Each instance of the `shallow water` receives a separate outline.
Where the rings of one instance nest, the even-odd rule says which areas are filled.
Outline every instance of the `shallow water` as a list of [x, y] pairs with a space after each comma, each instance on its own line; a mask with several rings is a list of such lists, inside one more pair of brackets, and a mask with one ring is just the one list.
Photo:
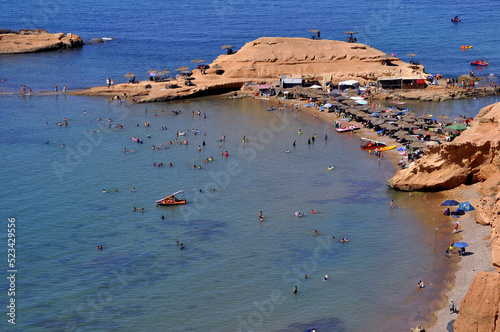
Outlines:
[[[283, 329], [292, 324], [309, 324], [325, 320], [348, 330], [366, 328], [374, 319], [382, 322], [390, 307], [393, 312], [404, 304], [409, 292], [404, 281], [430, 272], [433, 253], [431, 248], [420, 246], [427, 232], [405, 209], [390, 210], [389, 201], [401, 194], [386, 189], [384, 182], [394, 171], [389, 161], [372, 158], [358, 148], [359, 138], [331, 133], [327, 124], [298, 113], [265, 112], [265, 103], [256, 101], [223, 101], [211, 98], [166, 104], [127, 105], [96, 97], [62, 97], [3, 97], [17, 112], [2, 111], [6, 126], [1, 146], [7, 156], [3, 178], [9, 189], [3, 198], [9, 214], [18, 220], [19, 244], [19, 269], [26, 278], [19, 280], [20, 300], [29, 299], [29, 306], [22, 306], [19, 323], [27, 328], [51, 326], [60, 329], [74, 325], [83, 329], [87, 326], [106, 330], [116, 326], [126, 330], [153, 329], [169, 326], [173, 329], [228, 330], [240, 325], [256, 324], [266, 330]], [[189, 205], [170, 208], [155, 207], [154, 200], [181, 189], [185, 190]], [[151, 145], [175, 139], [175, 130], [199, 129], [199, 134], [187, 133], [188, 146], [170, 145], [168, 150], [152, 150]], [[179, 116], [155, 110], [165, 106], [183, 111]], [[124, 126], [123, 130], [108, 129], [108, 118]], [[64, 116], [69, 120], [69, 126], [60, 128], [54, 124]], [[258, 308], [272, 300], [273, 307], [270, 313]], [[190, 111], [201, 109], [208, 117], [191, 116]], [[39, 307], [50, 308], [58, 316], [47, 316]], [[179, 251], [175, 243], [177, 239], [187, 245], [185, 251]], [[337, 240], [345, 235], [352, 241], [342, 246]], [[316, 133], [319, 137], [310, 146], [306, 140]], [[292, 296], [291, 291], [296, 283], [299, 287], [299, 296]], [[365, 319], [358, 318], [360, 308], [369, 313]], [[256, 217], [262, 209], [265, 219], [261, 224]], [[204, 139], [207, 144], [200, 153], [196, 150]], [[143, 138], [144, 144], [136, 144], [131, 137]], [[146, 209], [145, 213], [131, 211], [134, 206]], [[303, 218], [294, 217], [295, 211], [306, 212]], [[366, 299], [378, 299], [375, 309]], [[174, 166], [153, 167], [160, 161]], [[214, 156], [215, 161], [203, 164], [203, 159]], [[219, 152], [228, 150], [229, 158], [221, 157]], [[331, 277], [326, 283], [320, 279], [325, 273]], [[135, 153], [124, 154], [123, 148], [134, 149]], [[326, 169], [332, 163], [337, 167], [333, 172]], [[97, 244], [103, 244], [103, 252], [95, 250]], [[421, 251], [421, 257], [413, 257], [414, 250]], [[193, 164], [203, 165], [201, 170], [191, 168]], [[310, 209], [320, 210], [316, 215], [308, 213]], [[307, 281], [301, 278], [306, 274], [313, 274]], [[225, 142], [218, 141], [223, 133], [227, 138]], [[250, 142], [240, 143], [244, 134]], [[169, 130], [156, 130], [165, 124]], [[394, 289], [388, 297], [387, 288]]]
[[[422, 306], [415, 286], [417, 280], [432, 276], [437, 264], [434, 246], [436, 225], [410, 210], [426, 211], [423, 199], [418, 205], [409, 204], [407, 194], [388, 190], [384, 181], [394, 173], [390, 160], [376, 160], [360, 150], [358, 137], [329, 132], [329, 125], [299, 113], [266, 112], [266, 101], [203, 99], [144, 105], [132, 105], [95, 97], [2, 95], [0, 101], [0, 147], [4, 190], [0, 194], [4, 215], [18, 219], [18, 324], [25, 330], [190, 330], [229, 331], [239, 329], [303, 331], [313, 326], [327, 330], [358, 331], [392, 324], [405, 327], [417, 325], [422, 317], [408, 313], [408, 306]], [[29, 1], [1, 8], [0, 19], [7, 28], [42, 28], [52, 31], [74, 32], [87, 40], [94, 37], [117, 37], [114, 41], [77, 50], [25, 55], [0, 56], [1, 92], [17, 92], [22, 84], [39, 91], [52, 91], [54, 84], [71, 89], [103, 84], [108, 76], [121, 83], [123, 74], [132, 70], [143, 80], [148, 69], [174, 69], [199, 56], [211, 62], [220, 52], [220, 44], [232, 43], [238, 47], [260, 36], [308, 36], [307, 29], [319, 28], [324, 38], [344, 39], [343, 30], [360, 30], [359, 40], [391, 54], [416, 52], [428, 71], [455, 76], [470, 71], [469, 60], [488, 56], [491, 64], [483, 73], [498, 73], [497, 51], [498, 8], [483, 0], [476, 5], [489, 7], [489, 11], [475, 11], [463, 1], [437, 5], [428, 1], [388, 2], [387, 6], [362, 1], [354, 11], [351, 4], [261, 3], [234, 0], [229, 2], [209, 1], [201, 10], [184, 3], [161, 4], [147, 1], [140, 6], [126, 2], [36, 3]], [[440, 103], [408, 103], [418, 113], [473, 116], [496, 97]], [[151, 145], [175, 139], [175, 130], [200, 129], [200, 134], [187, 133], [188, 146], [172, 146], [166, 151], [151, 150]], [[189, 205], [170, 208], [156, 208], [154, 201], [184, 188]], [[474, 49], [467, 53], [457, 50], [467, 40], [473, 40]], [[108, 118], [124, 126], [124, 130], [108, 130]], [[330, 237], [348, 236], [352, 242], [343, 245]], [[462, 25], [450, 24], [449, 18], [460, 13]], [[173, 161], [174, 167], [153, 167], [153, 163]], [[198, 24], [187, 24], [183, 21], [195, 14]], [[369, 13], [367, 20], [359, 20], [359, 9]], [[190, 115], [198, 109], [207, 114], [207, 118]], [[69, 127], [54, 125], [66, 116]], [[306, 144], [312, 134], [319, 134], [313, 145]], [[179, 240], [187, 245], [183, 252], [174, 243]], [[133, 206], [146, 209], [146, 213], [131, 212]], [[307, 213], [302, 219], [294, 216], [295, 210]], [[401, 38], [401, 23], [406, 23], [405, 38]], [[216, 160], [205, 165], [202, 161], [211, 155]], [[172, 116], [171, 109], [183, 110], [180, 116]], [[390, 199], [396, 200], [396, 210], [389, 209]], [[144, 144], [136, 144], [131, 137], [143, 138]], [[196, 150], [203, 140], [207, 142], [201, 153]], [[297, 297], [290, 292], [296, 284], [299, 290]], [[258, 220], [259, 210], [264, 212], [264, 223]], [[296, 24], [280, 24], [279, 17]], [[229, 151], [229, 158], [219, 156], [221, 151]], [[218, 141], [223, 133], [228, 139], [223, 143]], [[192, 164], [203, 165], [201, 170], [193, 169]], [[137, 151], [123, 154], [123, 148]], [[312, 208], [322, 213], [308, 214]], [[244, 134], [250, 142], [241, 143]], [[331, 280], [320, 280], [325, 273]], [[102, 243], [104, 251], [95, 250]]]

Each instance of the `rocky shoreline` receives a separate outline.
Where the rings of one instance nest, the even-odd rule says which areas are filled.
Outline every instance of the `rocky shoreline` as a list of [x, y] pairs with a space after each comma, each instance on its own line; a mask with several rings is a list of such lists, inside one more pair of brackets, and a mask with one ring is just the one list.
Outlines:
[[470, 127], [452, 142], [436, 146], [429, 147], [422, 158], [411, 164], [407, 169], [399, 170], [387, 183], [391, 188], [408, 191], [439, 191], [454, 188], [460, 186], [463, 191], [470, 190], [466, 187], [473, 185], [478, 189], [479, 199], [476, 206], [475, 217], [476, 223], [490, 227], [491, 249], [491, 260], [496, 272], [479, 272], [474, 278], [467, 293], [461, 302], [459, 315], [453, 325], [456, 331], [497, 331], [500, 327], [500, 195], [499, 187], [500, 183], [500, 102], [483, 108], [475, 118]]
[[58, 33], [52, 34], [45, 30], [39, 29], [32, 30], [30, 29], [22, 29], [16, 32], [8, 29], [0, 29], [0, 54], [10, 54], [29, 53], [49, 51], [71, 48], [83, 47], [83, 40], [77, 35], [69, 33], [68, 34]]

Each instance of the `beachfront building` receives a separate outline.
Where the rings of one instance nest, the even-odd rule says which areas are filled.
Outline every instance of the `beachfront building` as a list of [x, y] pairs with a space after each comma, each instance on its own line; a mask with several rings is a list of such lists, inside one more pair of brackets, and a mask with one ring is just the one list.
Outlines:
[[297, 86], [302, 86], [302, 81], [303, 83], [302, 76], [300, 75], [280, 75], [280, 87], [285, 89], [286, 88], [291, 88]]
[[355, 80], [349, 80], [341, 82], [338, 85], [338, 89], [341, 90], [350, 89], [348, 88], [354, 89], [358, 89], [359, 87], [359, 82]]
[[426, 85], [424, 77], [413, 77], [381, 77], [377, 79], [377, 88], [385, 90], [406, 89], [425, 89], [427, 85]]

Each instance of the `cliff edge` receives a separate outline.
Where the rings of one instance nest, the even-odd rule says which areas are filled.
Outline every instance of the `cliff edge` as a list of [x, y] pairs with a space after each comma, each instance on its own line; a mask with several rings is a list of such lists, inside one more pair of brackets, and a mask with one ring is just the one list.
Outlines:
[[[500, 102], [483, 108], [474, 119], [470, 127], [461, 134], [455, 141], [437, 146], [430, 146], [423, 156], [408, 168], [397, 172], [394, 177], [388, 180], [387, 184], [394, 189], [405, 190], [433, 191], [450, 189], [463, 184], [479, 183], [481, 199], [476, 207], [476, 223], [490, 226], [492, 264], [500, 268], [500, 106]], [[459, 316], [454, 324], [455, 331], [500, 331], [500, 276], [498, 268], [496, 273], [481, 272], [476, 275], [473, 282], [461, 304]]]

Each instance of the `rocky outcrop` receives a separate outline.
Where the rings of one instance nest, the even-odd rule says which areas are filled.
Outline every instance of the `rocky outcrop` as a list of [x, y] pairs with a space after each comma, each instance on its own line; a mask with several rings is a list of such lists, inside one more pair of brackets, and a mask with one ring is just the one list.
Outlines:
[[467, 293], [461, 302], [459, 315], [453, 325], [454, 331], [461, 332], [496, 332], [500, 331], [500, 273], [495, 273], [479, 272], [475, 277]]
[[70, 33], [66, 34], [60, 33], [52, 34], [44, 30], [39, 29], [35, 30], [30, 30], [24, 29], [19, 31], [19, 32], [0, 34], [0, 54], [30, 53], [48, 51], [69, 48], [81, 47], [83, 43], [82, 39], [78, 36]]
[[[423, 156], [408, 168], [397, 172], [394, 177], [388, 180], [387, 184], [393, 188], [401, 190], [413, 190], [430, 191], [450, 189], [462, 184], [468, 184], [480, 182], [480, 191], [481, 199], [476, 207], [476, 222], [490, 226], [492, 240], [491, 244], [492, 260], [493, 265], [500, 267], [500, 111], [500, 102], [481, 109], [479, 113], [474, 119], [470, 128], [463, 132], [454, 142], [430, 147]], [[500, 273], [479, 272], [476, 276], [467, 294], [462, 301], [458, 318], [454, 325], [455, 331], [489, 331], [500, 331]]]
[[450, 189], [462, 184], [470, 184], [483, 181], [499, 171], [500, 159], [500, 103], [485, 107], [481, 110], [472, 123], [469, 129], [465, 130], [454, 142], [429, 147], [422, 158], [418, 160], [407, 168], [397, 172], [394, 177], [388, 180], [387, 184], [394, 189], [410, 191], [416, 190], [423, 191], [434, 191]]
[[[353, 78], [363, 83], [376, 80], [380, 76], [416, 76], [427, 77], [424, 71], [424, 67], [420, 66], [415, 69], [408, 64], [395, 57], [384, 58], [386, 54], [368, 45], [331, 40], [315, 40], [302, 38], [263, 37], [246, 44], [235, 54], [219, 56], [212, 65], [220, 65], [225, 71], [224, 76], [232, 78], [249, 77], [247, 78], [276, 79], [281, 74], [306, 76], [312, 79], [329, 80], [335, 83]], [[393, 65], [389, 66], [382, 65], [382, 60], [390, 60]]]
[[[200, 96], [207, 94], [218, 94], [243, 87], [247, 82], [272, 84], [282, 75], [298, 75], [307, 80], [316, 80], [321, 83], [329, 81], [335, 83], [354, 78], [362, 83], [373, 82], [381, 76], [417, 75], [421, 77], [427, 77], [422, 66], [414, 69], [408, 64], [395, 57], [386, 57], [385, 53], [363, 44], [356, 44], [330, 40], [316, 40], [301, 38], [262, 37], [245, 45], [236, 53], [220, 55], [210, 66], [205, 75], [201, 74], [199, 70], [194, 70], [192, 77], [192, 86], [185, 86], [183, 78], [168, 83], [144, 82], [137, 84], [121, 84], [110, 87], [96, 87], [88, 90], [71, 93], [87, 95], [121, 95], [125, 93], [131, 97], [136, 97], [139, 102], [155, 101]], [[164, 87], [170, 83], [174, 83], [179, 87], [174, 89]], [[382, 65], [383, 60], [393, 62], [390, 66]], [[223, 71], [223, 75], [217, 75], [215, 67]], [[145, 85], [150, 85], [151, 89], [145, 89]]]

